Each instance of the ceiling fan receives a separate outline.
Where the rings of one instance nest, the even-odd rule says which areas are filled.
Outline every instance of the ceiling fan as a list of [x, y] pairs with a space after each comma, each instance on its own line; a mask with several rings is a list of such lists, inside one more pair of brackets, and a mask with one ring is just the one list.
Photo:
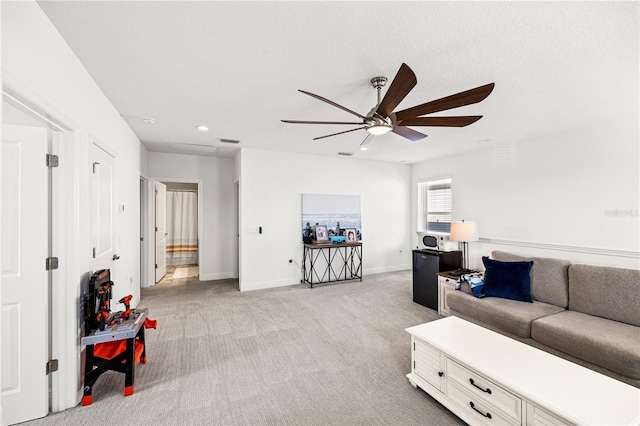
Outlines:
[[384, 97], [381, 100], [381, 90], [387, 83], [387, 77], [375, 77], [371, 79], [371, 84], [377, 90], [378, 104], [366, 115], [362, 115], [321, 96], [302, 90], [300, 92], [332, 105], [360, 118], [361, 121], [344, 122], [332, 121], [316, 121], [280, 120], [286, 123], [307, 124], [361, 125], [361, 127], [314, 138], [316, 140], [364, 129], [368, 133], [361, 146], [368, 144], [372, 136], [386, 134], [390, 131], [412, 141], [417, 141], [428, 136], [411, 128], [417, 126], [464, 127], [477, 121], [483, 116], [424, 117], [424, 115], [472, 104], [477, 103], [485, 99], [493, 90], [496, 83], [492, 83], [399, 111], [393, 111], [415, 86], [417, 82], [416, 76], [409, 66], [403, 63], [398, 71]]

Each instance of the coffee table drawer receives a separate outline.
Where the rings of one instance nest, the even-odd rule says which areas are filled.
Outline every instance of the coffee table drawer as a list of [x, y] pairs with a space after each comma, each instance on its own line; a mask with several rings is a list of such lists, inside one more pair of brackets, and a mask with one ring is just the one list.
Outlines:
[[493, 409], [494, 413], [496, 408], [518, 423], [521, 421], [522, 400], [518, 397], [478, 374], [464, 367], [451, 359], [447, 358], [447, 372], [449, 380], [455, 382], [472, 395], [478, 401], [482, 401], [487, 405]]
[[449, 381], [447, 388], [447, 396], [466, 416], [474, 420], [469, 424], [490, 425], [520, 425], [520, 421], [517, 421], [510, 417], [506, 416], [489, 403], [482, 398], [479, 398], [463, 389], [457, 382]]

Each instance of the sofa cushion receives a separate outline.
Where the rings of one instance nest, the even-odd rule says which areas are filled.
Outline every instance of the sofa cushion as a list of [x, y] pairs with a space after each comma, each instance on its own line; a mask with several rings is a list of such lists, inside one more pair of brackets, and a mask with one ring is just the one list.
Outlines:
[[533, 262], [529, 261], [504, 262], [491, 259], [485, 256], [481, 258], [485, 267], [485, 273], [484, 286], [481, 294], [488, 296], [498, 297], [527, 302], [532, 302], [530, 290], [530, 273]]
[[569, 309], [575, 311], [597, 316], [634, 325], [640, 327], [640, 270], [577, 264], [572, 264], [569, 268]]
[[578, 358], [601, 366], [631, 378], [640, 379], [640, 332], [637, 327], [627, 324], [573, 311], [564, 311], [557, 314], [535, 320], [532, 325], [532, 338], [536, 341]]
[[563, 309], [557, 306], [540, 302], [527, 303], [508, 299], [491, 297], [477, 298], [464, 291], [447, 292], [446, 299], [447, 303], [450, 308], [462, 314], [526, 339], [531, 336], [531, 322], [538, 318], [563, 311]]
[[568, 292], [568, 271], [569, 261], [551, 258], [531, 257], [525, 257], [497, 250], [492, 252], [491, 257], [496, 260], [503, 261], [534, 261], [533, 265], [531, 269], [531, 293], [533, 300], [537, 300], [542, 302], [556, 305], [567, 309], [569, 299]]

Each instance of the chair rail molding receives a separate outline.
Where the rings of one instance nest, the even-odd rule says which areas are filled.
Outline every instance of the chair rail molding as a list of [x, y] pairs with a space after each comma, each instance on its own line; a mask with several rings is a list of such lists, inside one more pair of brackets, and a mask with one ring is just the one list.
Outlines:
[[636, 251], [591, 247], [567, 245], [533, 242], [529, 241], [513, 240], [496, 238], [480, 237], [478, 241], [482, 243], [517, 246], [560, 251], [583, 253], [596, 255], [600, 255], [640, 259], [640, 252]]

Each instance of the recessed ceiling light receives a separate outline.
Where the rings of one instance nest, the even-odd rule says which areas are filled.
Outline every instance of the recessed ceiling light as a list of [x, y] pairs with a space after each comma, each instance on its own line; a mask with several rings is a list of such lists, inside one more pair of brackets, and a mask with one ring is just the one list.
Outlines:
[[149, 117], [143, 117], [142, 120], [145, 124], [150, 125], [152, 125], [156, 123], [156, 119]]
[[407, 162], [407, 160], [401, 160], [400, 163], [406, 164]]
[[369, 149], [367, 146], [361, 146], [360, 149], [361, 151], [365, 151]]
[[483, 139], [476, 141], [481, 144], [487, 143], [491, 141], [491, 139]]
[[209, 130], [208, 126], [204, 125], [199, 125], [195, 127], [200, 131], [207, 131]]

